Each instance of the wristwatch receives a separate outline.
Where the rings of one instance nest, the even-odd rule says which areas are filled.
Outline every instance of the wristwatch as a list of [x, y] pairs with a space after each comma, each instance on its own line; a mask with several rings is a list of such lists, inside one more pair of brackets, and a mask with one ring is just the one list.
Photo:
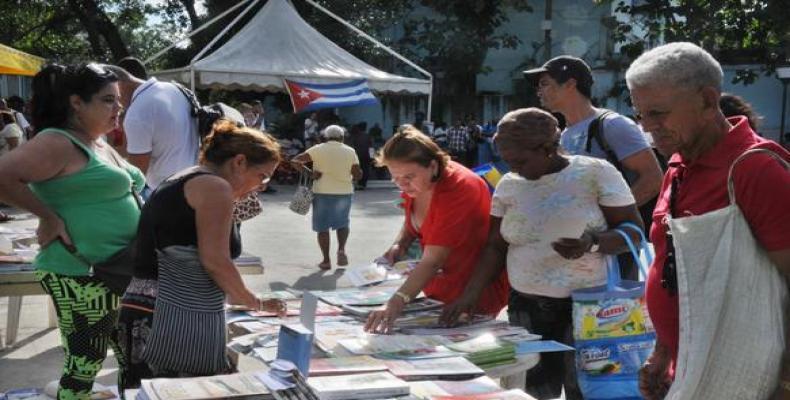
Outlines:
[[411, 301], [411, 297], [408, 295], [400, 291], [396, 291], [393, 295], [400, 298], [405, 302], [403, 303], [407, 304]]
[[598, 251], [600, 247], [598, 234], [590, 232], [587, 234], [589, 234], [591, 238], [592, 244], [589, 250], [590, 253], [598, 252]]

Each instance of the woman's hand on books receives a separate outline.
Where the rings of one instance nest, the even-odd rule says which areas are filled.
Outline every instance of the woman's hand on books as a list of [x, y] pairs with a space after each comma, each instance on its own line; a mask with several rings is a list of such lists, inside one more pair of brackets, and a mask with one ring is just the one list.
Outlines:
[[364, 328], [366, 332], [381, 333], [388, 334], [392, 332], [396, 320], [402, 313], [406, 303], [400, 296], [392, 296], [384, 309], [371, 312], [368, 317], [367, 321]]
[[258, 299], [259, 303], [258, 310], [261, 311], [276, 313], [279, 318], [284, 318], [287, 314], [287, 304], [283, 300], [279, 299]]
[[444, 307], [442, 314], [439, 319], [439, 322], [445, 326], [450, 327], [457, 325], [459, 321], [463, 319], [464, 315], [468, 316], [472, 315], [477, 305], [479, 296], [470, 294], [467, 292], [452, 303]]

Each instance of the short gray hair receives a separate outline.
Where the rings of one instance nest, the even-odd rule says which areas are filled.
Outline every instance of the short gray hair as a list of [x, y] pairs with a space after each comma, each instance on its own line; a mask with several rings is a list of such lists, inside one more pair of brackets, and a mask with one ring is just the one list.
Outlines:
[[638, 87], [654, 86], [685, 87], [691, 89], [696, 89], [704, 87], [713, 87], [721, 91], [723, 72], [720, 64], [710, 53], [695, 44], [687, 42], [676, 42], [660, 46], [643, 53], [629, 67], [625, 75], [626, 80], [629, 90]]
[[335, 125], [329, 125], [323, 130], [323, 135], [328, 139], [342, 140], [345, 135], [345, 130], [341, 126]]

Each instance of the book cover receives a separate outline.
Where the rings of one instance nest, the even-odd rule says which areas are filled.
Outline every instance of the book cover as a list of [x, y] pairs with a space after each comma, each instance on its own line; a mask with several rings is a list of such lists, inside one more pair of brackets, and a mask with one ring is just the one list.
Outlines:
[[354, 321], [345, 322], [341, 321], [327, 322], [316, 324], [315, 333], [316, 344], [321, 350], [332, 353], [336, 348], [340, 340], [364, 337], [366, 334], [361, 323]]
[[310, 363], [310, 376], [318, 376], [335, 375], [355, 373], [384, 371], [388, 369], [387, 365], [381, 361], [369, 356], [351, 356], [349, 357], [325, 358], [312, 359]]
[[[436, 310], [443, 307], [444, 303], [438, 300], [423, 297], [423, 298], [414, 299], [404, 307], [402, 314], [408, 315], [413, 313], [431, 310]], [[341, 306], [342, 310], [348, 313], [359, 317], [366, 318], [372, 311], [379, 310], [382, 306], [356, 306], [344, 305]]]
[[320, 400], [352, 400], [375, 399], [407, 395], [411, 392], [408, 383], [394, 376], [388, 372], [371, 373], [335, 376], [312, 377], [308, 378], [307, 382], [315, 391], [318, 395]]
[[398, 289], [398, 286], [375, 286], [377, 287], [344, 289], [331, 291], [316, 291], [313, 293], [323, 301], [335, 306], [350, 305], [381, 305], [386, 303]]
[[242, 398], [254, 396], [263, 399], [271, 399], [270, 391], [254, 373], [239, 373], [235, 374], [192, 378], [164, 378], [149, 380], [142, 380], [139, 396], [153, 400], [197, 400], [221, 398]]
[[380, 283], [387, 279], [388, 274], [388, 270], [383, 264], [371, 263], [369, 265], [357, 266], [347, 269], [344, 275], [348, 278], [352, 285], [357, 287], [361, 287], [370, 285]]
[[[323, 303], [317, 303], [315, 316], [333, 316], [342, 314], [342, 309], [338, 307]], [[286, 316], [299, 316], [301, 313], [302, 299], [286, 299], [287, 311]], [[264, 311], [247, 311], [248, 315], [258, 318], [263, 317], [275, 317], [278, 315], [274, 312]]]
[[435, 400], [536, 400], [535, 398], [520, 390], [515, 389], [511, 390], [484, 394], [442, 396], [434, 397]]
[[504, 391], [498, 383], [486, 376], [481, 377], [469, 380], [452, 381], [448, 380], [438, 380], [410, 381], [411, 396], [423, 400], [430, 400], [438, 396], [448, 396], [471, 395], [494, 393]]
[[313, 339], [313, 332], [300, 324], [291, 324], [287, 325], [283, 325], [280, 330], [278, 339], [277, 358], [287, 360], [295, 364], [301, 373], [305, 376], [309, 376], [309, 370]]
[[406, 380], [420, 380], [443, 379], [461, 380], [474, 378], [483, 375], [484, 371], [469, 361], [462, 357], [451, 357], [447, 358], [420, 359], [410, 360], [390, 360], [385, 362], [391, 373], [400, 378]]
[[339, 340], [338, 343], [354, 354], [363, 355], [368, 355], [382, 353], [394, 353], [402, 351], [433, 351], [436, 347], [448, 344], [448, 340], [440, 336], [421, 336], [399, 335], [365, 335], [367, 336]]

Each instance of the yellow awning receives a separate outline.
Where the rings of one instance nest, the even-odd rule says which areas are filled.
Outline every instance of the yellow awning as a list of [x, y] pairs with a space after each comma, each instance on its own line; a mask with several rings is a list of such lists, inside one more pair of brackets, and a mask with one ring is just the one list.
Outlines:
[[31, 76], [35, 75], [41, 68], [45, 61], [43, 58], [31, 55], [7, 46], [0, 44], [0, 74], [20, 75]]

